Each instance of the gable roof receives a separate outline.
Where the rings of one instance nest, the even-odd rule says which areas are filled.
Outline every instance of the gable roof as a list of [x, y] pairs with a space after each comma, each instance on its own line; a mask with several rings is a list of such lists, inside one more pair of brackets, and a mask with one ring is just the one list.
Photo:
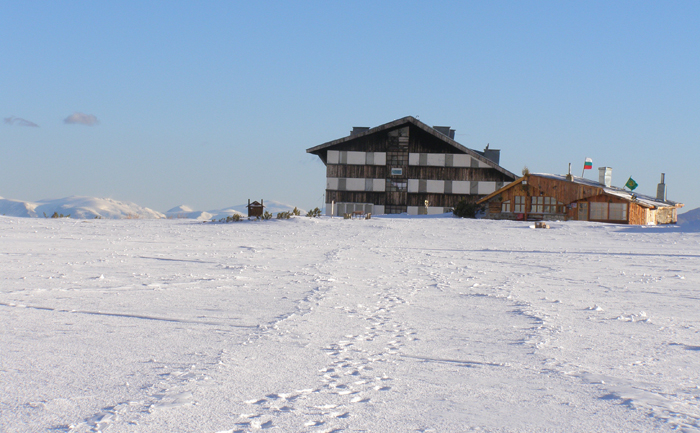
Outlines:
[[324, 150], [346, 142], [382, 131], [391, 129], [408, 124], [412, 124], [427, 133], [432, 135], [453, 147], [461, 153], [467, 154], [478, 160], [483, 162], [502, 173], [515, 179], [517, 176], [479, 153], [460, 144], [451, 138], [422, 122], [412, 116], [408, 116], [373, 128], [355, 135], [351, 135], [324, 143], [307, 149], [307, 153], [317, 154]]
[[[593, 187], [601, 189], [606, 194], [613, 195], [628, 201], [636, 203], [644, 207], [650, 208], [669, 207], [682, 207], [683, 204], [666, 200], [660, 200], [654, 197], [639, 194], [613, 186], [609, 187], [593, 180], [580, 177], [572, 176], [572, 183]], [[522, 177], [478, 201], [478, 204], [484, 203], [504, 191], [522, 182], [526, 177]], [[533, 173], [528, 176], [545, 178], [557, 180], [564, 182], [569, 182], [565, 175], [560, 175], [541, 173]]]

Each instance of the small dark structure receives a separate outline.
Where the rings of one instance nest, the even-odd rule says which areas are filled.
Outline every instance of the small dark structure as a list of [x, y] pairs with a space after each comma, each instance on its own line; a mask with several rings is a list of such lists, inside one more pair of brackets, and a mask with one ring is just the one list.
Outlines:
[[264, 208], [263, 202], [262, 198], [260, 202], [255, 201], [251, 203], [249, 198], [247, 207], [248, 211], [248, 217], [262, 217]]

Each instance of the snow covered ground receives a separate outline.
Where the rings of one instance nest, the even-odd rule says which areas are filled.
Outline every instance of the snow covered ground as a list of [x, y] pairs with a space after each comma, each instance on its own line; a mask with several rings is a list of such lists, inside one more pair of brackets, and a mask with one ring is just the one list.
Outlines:
[[695, 226], [637, 227], [578, 222], [552, 223], [552, 229], [531, 229], [529, 223], [426, 217], [355, 220], [306, 218], [221, 224], [181, 219], [139, 220], [86, 220], [0, 217], [0, 431], [7, 432], [315, 432], [521, 432], [700, 431], [700, 233]]

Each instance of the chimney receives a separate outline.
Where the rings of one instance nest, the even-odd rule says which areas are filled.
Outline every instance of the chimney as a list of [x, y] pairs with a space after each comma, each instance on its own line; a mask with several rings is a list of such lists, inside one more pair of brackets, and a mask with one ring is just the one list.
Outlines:
[[480, 152], [483, 156], [497, 164], [499, 164], [500, 156], [500, 150], [498, 149], [489, 149], [489, 145], [488, 143], [483, 152]]
[[661, 180], [657, 187], [657, 193], [656, 198], [659, 200], [666, 201], [666, 194], [667, 194], [665, 182], [665, 173], [661, 173]]
[[[442, 134], [452, 138], [454, 137], [454, 130], [453, 130], [448, 126], [433, 126], [433, 130], [434, 129]], [[451, 132], [452, 130], [452, 134], [451, 136]]]
[[599, 183], [602, 184], [607, 187], [611, 187], [612, 172], [612, 168], [608, 167], [599, 167]]
[[371, 128], [369, 127], [353, 127], [353, 128], [350, 134], [351, 137], [354, 136], [361, 134], [369, 130]]
[[566, 180], [570, 182], [573, 182], [574, 178], [572, 174], [571, 173], [571, 163], [569, 163], [569, 167], [568, 174], [566, 176]]

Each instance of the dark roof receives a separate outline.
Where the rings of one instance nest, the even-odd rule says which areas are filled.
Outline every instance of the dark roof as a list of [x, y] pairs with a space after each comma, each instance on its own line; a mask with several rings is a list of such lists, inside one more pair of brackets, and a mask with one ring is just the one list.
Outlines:
[[432, 135], [450, 145], [460, 152], [468, 155], [489, 165], [510, 177], [517, 178], [515, 174], [505, 169], [476, 151], [468, 148], [460, 144], [454, 140], [415, 118], [411, 115], [403, 118], [369, 129], [367, 131], [330, 141], [320, 145], [312, 147], [306, 150], [307, 153], [317, 154], [322, 151], [332, 147], [355, 139], [382, 131], [394, 128], [407, 124], [411, 124]]
[[[613, 195], [631, 202], [634, 202], [644, 207], [650, 208], [669, 207], [682, 207], [683, 204], [666, 200], [660, 200], [654, 197], [644, 195], [640, 194], [613, 186], [609, 187], [593, 180], [580, 177], [572, 176], [572, 182], [578, 184], [602, 189], [606, 194]], [[480, 200], [478, 203], [482, 203], [487, 201], [493, 197], [523, 181], [526, 177], [522, 177], [505, 186]], [[543, 173], [533, 173], [528, 176], [546, 178], [568, 182], [566, 175], [559, 175]]]

